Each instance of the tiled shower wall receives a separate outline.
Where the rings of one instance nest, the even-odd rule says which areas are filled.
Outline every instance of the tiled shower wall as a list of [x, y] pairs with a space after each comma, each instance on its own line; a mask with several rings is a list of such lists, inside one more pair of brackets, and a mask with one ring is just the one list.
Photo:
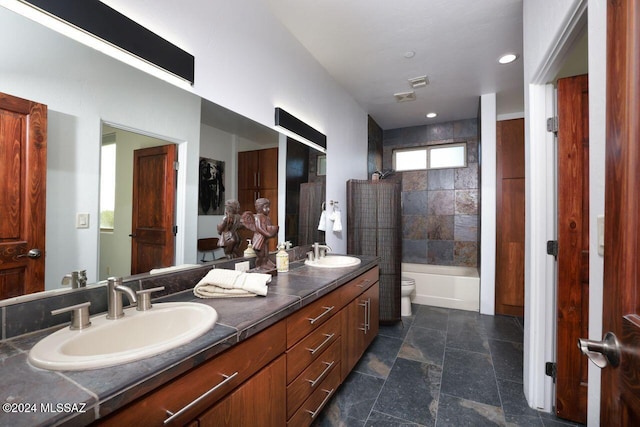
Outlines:
[[402, 172], [402, 224], [403, 262], [455, 266], [478, 267], [479, 233], [479, 203], [480, 199], [478, 165], [478, 127], [477, 118], [470, 119], [438, 124], [388, 130], [383, 131], [383, 169], [392, 169], [392, 154], [394, 149], [420, 146], [462, 142], [467, 142], [467, 167], [459, 168]]

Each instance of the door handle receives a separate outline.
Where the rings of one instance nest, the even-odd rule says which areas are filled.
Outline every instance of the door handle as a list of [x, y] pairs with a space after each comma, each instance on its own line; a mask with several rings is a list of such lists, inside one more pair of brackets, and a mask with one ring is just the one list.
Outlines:
[[129, 237], [135, 238], [136, 236], [137, 238], [136, 233], [131, 233], [133, 234], [129, 234]]
[[603, 340], [599, 341], [590, 340], [582, 338], [578, 339], [578, 346], [583, 353], [597, 366], [602, 369], [609, 365], [616, 368], [620, 362], [620, 346], [616, 336], [611, 332], [607, 332]]
[[21, 258], [25, 257], [33, 259], [37, 259], [41, 257], [41, 251], [38, 249], [31, 249], [25, 254], [21, 254], [16, 257], [17, 258]]

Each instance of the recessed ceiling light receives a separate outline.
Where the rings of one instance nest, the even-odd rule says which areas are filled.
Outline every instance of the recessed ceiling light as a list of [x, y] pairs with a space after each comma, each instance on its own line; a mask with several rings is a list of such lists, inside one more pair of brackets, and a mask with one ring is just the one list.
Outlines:
[[415, 52], [413, 51], [406, 51], [403, 56], [408, 59], [413, 58], [415, 56]]
[[506, 54], [502, 56], [498, 59], [498, 62], [501, 64], [506, 64], [510, 63], [514, 61], [519, 57], [515, 54], [509, 53], [511, 54]]
[[437, 113], [433, 112], [426, 114], [426, 117], [429, 118], [435, 118], [437, 115]]

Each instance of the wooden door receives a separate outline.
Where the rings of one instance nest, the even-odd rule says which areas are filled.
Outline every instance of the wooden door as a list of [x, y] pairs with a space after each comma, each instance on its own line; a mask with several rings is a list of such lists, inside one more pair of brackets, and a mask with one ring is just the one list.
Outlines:
[[558, 417], [586, 424], [587, 408], [587, 361], [575, 344], [580, 337], [588, 336], [589, 254], [589, 164], [588, 75], [581, 75], [557, 80], [558, 98], [558, 190], [557, 323], [557, 342], [556, 413]]
[[607, 114], [605, 180], [605, 233], [603, 315], [603, 332], [611, 331], [616, 335], [622, 348], [619, 367], [610, 366], [602, 370], [601, 399], [601, 425], [622, 426], [640, 426], [640, 207], [640, 127], [638, 123], [640, 112], [640, 4], [635, 0], [609, 0], [607, 10]]
[[44, 290], [45, 259], [44, 255], [45, 247], [46, 158], [47, 148], [47, 106], [23, 99], [0, 93], [0, 284], [0, 299], [18, 296]]
[[175, 143], [167, 145], [135, 150], [134, 154], [132, 226], [132, 251], [131, 274], [137, 274], [147, 272], [154, 268], [167, 267], [174, 264], [174, 247], [175, 239], [174, 228], [175, 222], [174, 218], [176, 185], [176, 171], [174, 165], [176, 160], [177, 150]]
[[524, 155], [524, 119], [519, 119], [502, 121], [497, 122], [497, 147], [496, 194], [497, 212], [496, 235], [496, 313], [523, 317], [524, 313], [524, 252], [525, 230], [525, 178]]

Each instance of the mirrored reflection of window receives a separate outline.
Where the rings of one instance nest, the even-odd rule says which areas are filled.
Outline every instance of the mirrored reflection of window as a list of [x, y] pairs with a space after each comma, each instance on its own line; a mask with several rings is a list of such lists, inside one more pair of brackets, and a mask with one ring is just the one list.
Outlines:
[[114, 230], [115, 187], [116, 181], [116, 143], [109, 144], [103, 144], [101, 148], [100, 199], [100, 230]]
[[456, 143], [454, 144], [449, 144], [394, 150], [393, 155], [393, 163], [395, 171], [403, 171], [433, 169], [454, 168], [466, 167], [466, 143]]

